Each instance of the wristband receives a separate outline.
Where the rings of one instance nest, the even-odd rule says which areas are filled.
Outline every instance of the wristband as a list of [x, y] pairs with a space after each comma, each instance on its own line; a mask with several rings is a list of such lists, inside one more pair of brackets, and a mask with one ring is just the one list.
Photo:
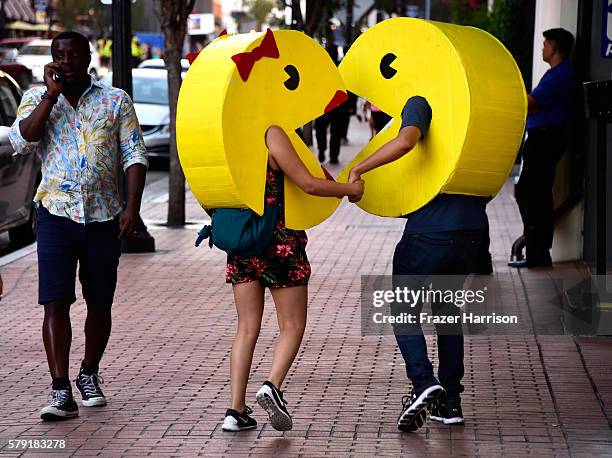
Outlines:
[[59, 98], [50, 95], [45, 91], [41, 98], [42, 100], [46, 100], [45, 99], [50, 101], [54, 104], [57, 103], [58, 99]]

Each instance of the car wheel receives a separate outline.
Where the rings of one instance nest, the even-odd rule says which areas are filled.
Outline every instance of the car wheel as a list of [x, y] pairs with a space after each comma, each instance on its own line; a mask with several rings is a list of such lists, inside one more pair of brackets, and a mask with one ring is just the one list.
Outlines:
[[30, 210], [30, 217], [28, 222], [16, 227], [9, 230], [9, 239], [11, 243], [19, 246], [23, 246], [32, 243], [36, 240], [36, 209], [33, 203]]

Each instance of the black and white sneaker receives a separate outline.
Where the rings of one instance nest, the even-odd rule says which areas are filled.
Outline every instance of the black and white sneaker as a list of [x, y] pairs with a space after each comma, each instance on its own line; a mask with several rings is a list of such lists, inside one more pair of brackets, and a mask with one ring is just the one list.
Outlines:
[[448, 425], [455, 424], [463, 424], [465, 421], [462, 414], [461, 404], [460, 399], [453, 398], [449, 399], [444, 395], [438, 398], [431, 411], [430, 417], [432, 420], [441, 422]]
[[222, 428], [225, 431], [240, 431], [255, 428], [257, 424], [256, 420], [249, 415], [253, 413], [251, 408], [247, 406], [244, 412], [240, 413], [233, 409], [228, 409], [223, 423]]
[[292, 429], [292, 419], [286, 408], [286, 402], [284, 401], [282, 392], [278, 389], [270, 382], [266, 381], [259, 390], [256, 395], [257, 402], [268, 414], [272, 427], [279, 431], [287, 431]]
[[52, 421], [61, 420], [78, 417], [79, 413], [77, 405], [73, 398], [71, 389], [62, 389], [60, 390], [52, 390], [51, 397], [52, 399], [50, 405], [41, 409], [41, 419], [45, 421]]
[[76, 379], [75, 383], [82, 396], [82, 405], [88, 407], [99, 406], [103, 406], [107, 405], [107, 401], [99, 385], [104, 383], [103, 378], [95, 374], [89, 375], [85, 374], [81, 371]]
[[409, 432], [414, 431], [421, 427], [425, 423], [427, 415], [427, 410], [431, 409], [437, 399], [444, 391], [443, 387], [438, 384], [434, 384], [417, 394], [413, 391], [410, 396], [405, 396], [402, 400], [403, 406], [402, 411], [397, 421], [398, 429], [405, 432]]

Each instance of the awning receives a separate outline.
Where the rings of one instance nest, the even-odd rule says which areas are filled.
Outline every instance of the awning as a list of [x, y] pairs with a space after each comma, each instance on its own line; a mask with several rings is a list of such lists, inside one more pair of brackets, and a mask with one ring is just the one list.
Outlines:
[[34, 23], [36, 20], [35, 16], [35, 12], [29, 0], [4, 0], [4, 8], [5, 14], [7, 21], [22, 21]]
[[[16, 30], [31, 31], [45, 32], [49, 30], [49, 24], [32, 24], [21, 21], [16, 21], [11, 23], [10, 23], [5, 26], [6, 29]], [[57, 25], [52, 25], [51, 31], [56, 32], [61, 32], [65, 30], [64, 28]]]

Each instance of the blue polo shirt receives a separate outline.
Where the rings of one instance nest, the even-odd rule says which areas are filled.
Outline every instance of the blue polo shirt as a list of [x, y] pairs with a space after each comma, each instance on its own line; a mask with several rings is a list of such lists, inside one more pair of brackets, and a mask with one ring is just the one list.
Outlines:
[[[470, 196], [458, 194], [440, 194], [431, 201], [421, 208], [405, 216], [407, 220], [404, 232], [409, 234], [461, 230], [473, 230], [486, 229], [488, 225], [485, 209], [490, 197]], [[401, 128], [408, 126], [415, 126], [421, 130], [421, 140], [427, 135], [432, 117], [432, 110], [425, 98], [416, 95], [408, 100], [402, 112], [402, 123]]]
[[576, 91], [576, 81], [574, 71], [568, 59], [547, 71], [543, 76], [538, 85], [534, 88], [530, 94], [537, 101], [538, 111], [529, 114], [527, 118], [526, 129], [528, 130], [546, 126], [557, 126], [565, 124], [570, 117], [572, 113]]

